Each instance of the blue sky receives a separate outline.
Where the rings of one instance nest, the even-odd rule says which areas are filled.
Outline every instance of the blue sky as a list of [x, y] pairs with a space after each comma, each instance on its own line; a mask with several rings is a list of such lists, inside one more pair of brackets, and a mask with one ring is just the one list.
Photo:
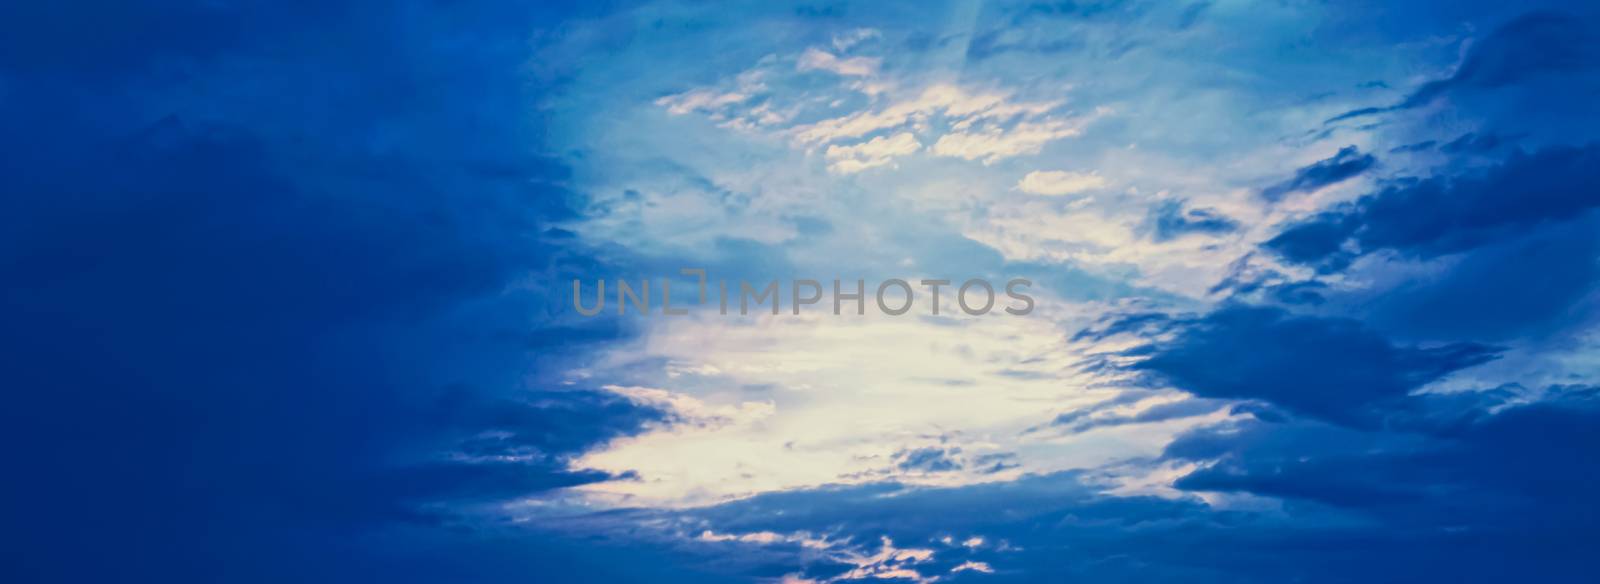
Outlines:
[[[683, 2], [524, 3], [450, 2], [9, 3], [0, 8], [0, 336], [6, 549], [0, 579], [18, 582], [1151, 582], [1590, 581], [1600, 529], [1600, 163], [1600, 9], [1583, 2]], [[675, 299], [694, 295], [680, 268], [704, 268], [712, 281], [1030, 279], [1032, 314], [911, 313], [791, 313], [735, 315], [690, 302], [683, 317], [573, 311], [572, 280], [672, 280]]]

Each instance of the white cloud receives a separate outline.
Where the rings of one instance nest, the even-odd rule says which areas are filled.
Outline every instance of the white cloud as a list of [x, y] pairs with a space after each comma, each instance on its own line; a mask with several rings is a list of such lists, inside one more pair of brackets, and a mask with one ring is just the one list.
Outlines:
[[[800, 573], [786, 574], [776, 581], [781, 584], [814, 584], [873, 579], [907, 579], [922, 583], [933, 583], [939, 578], [923, 576], [914, 566], [933, 560], [935, 552], [930, 548], [897, 548], [889, 537], [880, 536], [878, 551], [869, 553], [860, 544], [851, 544], [848, 538], [837, 540], [814, 536], [806, 531], [788, 534], [765, 531], [740, 534], [722, 533], [704, 529], [694, 540], [711, 543], [737, 543], [761, 545], [797, 544], [831, 562], [852, 566], [851, 570], [824, 580], [806, 578]], [[987, 564], [968, 562], [951, 572], [969, 569], [992, 574]]]
[[713, 112], [727, 106], [742, 102], [750, 98], [748, 94], [737, 92], [720, 92], [715, 90], [702, 88], [663, 97], [656, 100], [656, 104], [667, 108], [668, 112], [673, 115], [682, 115], [694, 112]]
[[[906, 92], [896, 91], [900, 81], [876, 76], [882, 59], [861, 56], [845, 57], [814, 46], [803, 51], [795, 60], [796, 71], [826, 70], [849, 79], [834, 89], [864, 93], [874, 105], [840, 114], [835, 109], [847, 103], [843, 98], [795, 100], [783, 92], [769, 89], [767, 81], [783, 86], [785, 81], [767, 60], [718, 87], [697, 89], [659, 99], [655, 102], [676, 116], [698, 111], [724, 127], [746, 131], [776, 130], [810, 152], [820, 145], [830, 160], [829, 170], [836, 174], [849, 174], [890, 164], [892, 158], [923, 150], [923, 143], [933, 143], [927, 150], [934, 155], [982, 161], [985, 165], [1019, 155], [1036, 154], [1051, 141], [1079, 135], [1091, 117], [1064, 117], [1052, 114], [1065, 102], [1018, 100], [1009, 92], [968, 88], [944, 82]], [[813, 111], [825, 103], [831, 116], [809, 123], [780, 129], [796, 117]], [[839, 46], [850, 46], [877, 33], [856, 31], [834, 39]], [[831, 147], [887, 131], [895, 135], [852, 146]], [[895, 154], [872, 156], [870, 149], [894, 148]], [[850, 148], [865, 147], [855, 154]]]
[[842, 58], [817, 48], [809, 48], [799, 57], [796, 66], [799, 71], [819, 70], [828, 71], [842, 76], [861, 77], [873, 75], [876, 71], [881, 61], [880, 59], [864, 57], [854, 57]]
[[775, 405], [770, 402], [747, 401], [728, 405], [710, 405], [701, 400], [687, 394], [649, 387], [607, 385], [602, 388], [637, 404], [658, 408], [671, 413], [677, 422], [703, 428], [714, 428], [732, 425], [748, 425], [775, 414]]
[[1012, 102], [1008, 94], [995, 92], [972, 92], [955, 85], [941, 84], [926, 88], [914, 98], [898, 101], [880, 109], [860, 111], [793, 128], [794, 139], [803, 144], [823, 144], [862, 136], [878, 131], [910, 125], [916, 126], [923, 125], [934, 115], [944, 115], [953, 131], [967, 130], [982, 122], [997, 122], [1020, 118], [1031, 118], [1040, 116], [1060, 106], [1060, 102]]
[[[1116, 278], [1182, 295], [1201, 299], [1216, 282], [1225, 277], [1231, 262], [1239, 257], [1244, 243], [1230, 239], [1222, 242], [1208, 238], [1181, 238], [1164, 242], [1151, 241], [1142, 230], [1147, 218], [1147, 203], [1123, 200], [1133, 195], [1095, 197], [1086, 204], [1063, 207], [1056, 199], [1041, 197], [1021, 197], [1011, 200], [1000, 200], [989, 206], [982, 217], [970, 220], [963, 232], [968, 237], [995, 249], [1010, 261], [1064, 262], [1105, 277]], [[1139, 271], [1131, 277], [1126, 274], [1131, 265]]]
[[793, 112], [776, 109], [771, 99], [772, 89], [765, 83], [773, 58], [761, 59], [757, 65], [741, 73], [731, 80], [726, 80], [714, 86], [698, 88], [658, 98], [653, 103], [658, 106], [666, 108], [669, 114], [676, 116], [692, 113], [699, 113], [716, 122], [719, 126], [742, 130], [753, 130], [763, 127], [773, 127], [788, 121]]
[[850, 146], [833, 145], [828, 147], [825, 154], [830, 162], [829, 167], [830, 171], [842, 174], [848, 174], [888, 164], [893, 161], [894, 157], [912, 154], [920, 149], [921, 145], [911, 133], [903, 132], [890, 137], [881, 136], [866, 142]]
[[[1147, 95], [1118, 95], [1100, 77], [1126, 74], [1127, 63], [1091, 59], [1035, 76], [1009, 78], [981, 69], [932, 70], [927, 55], [887, 52], [859, 62], [871, 34], [843, 34], [812, 49], [793, 46], [747, 71], [694, 68], [692, 78], [723, 74], [713, 85], [626, 108], [603, 100], [682, 88], [683, 70], [585, 68], [586, 91], [569, 99], [568, 110], [589, 116], [570, 133], [571, 149], [593, 154], [576, 161], [575, 188], [603, 197], [638, 191], [644, 201], [588, 221], [588, 239], [677, 254], [692, 254], [713, 237], [739, 237], [777, 245], [794, 233], [773, 218], [806, 213], [831, 223], [833, 234], [807, 238], [784, 252], [803, 262], [867, 261], [838, 251], [860, 249], [875, 262], [905, 242], [977, 241], [1010, 260], [1066, 263], [1111, 280], [1202, 298], [1253, 234], [1153, 243], [1145, 232], [1149, 209], [1164, 188], [1180, 193], [1194, 206], [1218, 210], [1247, 224], [1266, 223], [1241, 185], [1264, 176], [1263, 161], [1284, 159], [1273, 147], [1282, 123], [1230, 93], [1166, 86]], [[655, 388], [696, 399], [670, 406], [716, 423], [650, 428], [588, 452], [575, 466], [639, 475], [641, 479], [584, 486], [583, 493], [625, 497], [628, 505], [684, 505], [832, 483], [902, 480], [912, 484], [967, 484], [1154, 454], [1187, 422], [1113, 428], [1041, 442], [1016, 435], [1064, 410], [1104, 400], [1099, 379], [1080, 373], [1064, 340], [1075, 327], [1045, 319], [983, 319], [956, 330], [918, 320], [750, 323], [690, 319], [646, 321], [639, 344], [616, 347], [596, 379]], [[1019, 468], [990, 476], [963, 470], [912, 476], [892, 467], [897, 450], [938, 445], [944, 433], [968, 461], [985, 454], [1016, 452]], [[1075, 163], [1021, 176], [1014, 166], [907, 160], [937, 155], [991, 163], [1040, 152]], [[1093, 114], [1067, 112], [1064, 89], [1075, 82], [1086, 88], [1072, 94], [1074, 111], [1085, 98], [1116, 105], [1127, 121], [1115, 127], [1086, 126]], [[710, 179], [718, 189], [676, 186], [663, 169], [685, 167]], [[690, 112], [741, 132], [722, 132], [666, 118]], [[1065, 168], [1102, 172], [1117, 188], [1068, 201], [1043, 196], [1110, 188], [1098, 173], [1064, 173]], [[647, 63], [674, 44], [628, 46], [629, 54]], [[961, 268], [959, 260], [918, 258], [931, 270]], [[653, 367], [657, 377], [610, 378], [617, 371]], [[725, 192], [748, 196], [748, 207], [725, 211]], [[868, 172], [860, 181], [846, 175], [897, 164], [917, 172]], [[914, 240], [895, 230], [909, 225], [936, 235]], [[761, 41], [745, 54], [773, 50], [768, 35], [746, 35]], [[806, 67], [845, 75], [800, 74]]]
[[1093, 172], [1084, 173], [1065, 171], [1033, 171], [1024, 176], [1015, 187], [1026, 193], [1045, 195], [1067, 195], [1104, 187], [1107, 183], [1106, 179]]
[[782, 534], [770, 531], [762, 531], [739, 534], [725, 533], [718, 533], [711, 530], [705, 530], [695, 539], [705, 542], [737, 542], [761, 545], [788, 544], [797, 544], [804, 548], [824, 550], [834, 547], [836, 543], [830, 541], [825, 537], [816, 537], [807, 532], [799, 532], [791, 534]]
[[[1065, 411], [1100, 403], [1116, 393], [1106, 376], [1078, 368], [1086, 347], [1074, 346], [1062, 332], [1081, 329], [1100, 308], [1039, 296], [1036, 313], [1026, 317], [929, 319], [876, 316], [788, 315], [743, 319], [704, 314], [655, 321], [637, 341], [612, 348], [594, 367], [596, 371], [631, 371], [660, 390], [632, 389], [627, 394], [697, 422], [654, 427], [639, 435], [619, 438], [574, 460], [574, 467], [635, 474], [641, 479], [610, 481], [577, 487], [594, 502], [674, 507], [713, 503], [752, 494], [816, 486], [894, 480], [909, 484], [950, 486], [1011, 479], [1022, 474], [1094, 467], [1112, 460], [1153, 455], [1191, 421], [1175, 421], [1168, 425], [1113, 427], [1073, 436], [1023, 436], [1023, 432]], [[895, 454], [932, 447], [944, 449], [957, 467], [937, 473], [899, 467]], [[715, 368], [719, 375], [666, 377], [649, 368], [663, 362], [679, 367]], [[1007, 460], [1004, 469], [979, 458]]]
[[984, 562], [968, 561], [957, 566], [951, 570], [951, 573], [958, 573], [964, 571], [975, 571], [981, 573], [989, 574], [994, 573], [993, 568], [988, 564]]
[[849, 553], [836, 556], [835, 560], [856, 566], [851, 570], [829, 580], [832, 581], [875, 579], [905, 579], [923, 583], [936, 581], [936, 577], [925, 577], [912, 566], [932, 559], [934, 554], [933, 550], [916, 548], [896, 548], [889, 537], [881, 537], [881, 549], [877, 553], [870, 555]]
[[880, 31], [870, 28], [859, 28], [843, 33], [838, 34], [833, 37], [831, 44], [838, 51], [846, 51], [860, 43], [867, 40], [877, 38], [881, 36]]
[[968, 160], [981, 160], [988, 165], [1002, 159], [1021, 155], [1038, 153], [1045, 144], [1061, 138], [1077, 136], [1082, 133], [1080, 124], [1059, 120], [1044, 120], [1044, 121], [1019, 123], [1006, 130], [993, 125], [985, 130], [974, 132], [957, 132], [944, 135], [931, 148], [932, 153], [939, 156], [956, 157]]

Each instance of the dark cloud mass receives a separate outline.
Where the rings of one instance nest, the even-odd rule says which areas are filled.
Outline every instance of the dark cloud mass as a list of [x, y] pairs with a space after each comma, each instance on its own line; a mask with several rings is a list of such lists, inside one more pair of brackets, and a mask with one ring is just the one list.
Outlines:
[[1580, 328], [1590, 322], [1591, 294], [1600, 277], [1597, 219], [1593, 209], [1600, 204], [1600, 190], [1595, 189], [1600, 148], [1594, 147], [1551, 147], [1531, 154], [1515, 151], [1498, 165], [1458, 176], [1446, 175], [1398, 181], [1374, 193], [1292, 224], [1264, 244], [1265, 249], [1290, 262], [1310, 266], [1323, 274], [1345, 271], [1358, 257], [1392, 254], [1406, 260], [1443, 261], [1446, 267], [1435, 276], [1411, 281], [1362, 301], [1379, 324], [1421, 338], [1466, 338], [1486, 340]]
[[1452, 91], [1463, 89], [1490, 89], [1510, 85], [1539, 76], [1581, 72], [1600, 65], [1600, 54], [1592, 24], [1568, 14], [1549, 12], [1535, 12], [1516, 18], [1475, 44], [1454, 74], [1445, 79], [1427, 83], [1409, 96], [1397, 107], [1408, 108], [1424, 105]]
[[1278, 201], [1291, 194], [1310, 192], [1350, 179], [1372, 168], [1377, 162], [1376, 158], [1370, 154], [1363, 154], [1354, 146], [1348, 146], [1341, 149], [1333, 156], [1297, 170], [1293, 177], [1283, 182], [1267, 187], [1261, 191], [1261, 196], [1270, 201]]
[[1205, 397], [1260, 400], [1276, 404], [1302, 415], [1341, 423], [1367, 424], [1373, 407], [1406, 394], [1449, 373], [1493, 360], [1500, 350], [1483, 344], [1457, 343], [1427, 348], [1397, 346], [1355, 320], [1296, 316], [1277, 309], [1233, 305], [1198, 318], [1179, 320], [1170, 337], [1129, 351], [1143, 358], [1129, 367], [1152, 374], [1180, 389]]
[[1440, 176], [1401, 182], [1288, 228], [1265, 245], [1296, 262], [1310, 264], [1336, 261], [1342, 245], [1349, 240], [1363, 254], [1385, 249], [1424, 259], [1463, 251], [1504, 238], [1515, 237], [1546, 223], [1571, 220], [1600, 204], [1600, 190], [1594, 187], [1600, 177], [1600, 146], [1554, 147], [1529, 154], [1517, 151], [1499, 165], [1481, 173], [1464, 176]]
[[[1600, 469], [1586, 453], [1594, 442], [1598, 414], [1591, 392], [1575, 388], [1554, 388], [1555, 396], [1542, 403], [1510, 406], [1494, 414], [1482, 412], [1482, 403], [1458, 411], [1479, 413], [1444, 424], [1404, 418], [1443, 409], [1445, 398], [1416, 398], [1414, 406], [1392, 413], [1391, 432], [1361, 432], [1315, 424], [1267, 424], [1256, 422], [1198, 431], [1169, 444], [1167, 456], [1175, 459], [1220, 461], [1180, 479], [1176, 486], [1187, 490], [1249, 493], [1372, 513], [1401, 531], [1453, 528], [1502, 543], [1509, 554], [1528, 553], [1513, 541], [1533, 534], [1545, 546], [1562, 537], [1591, 538], [1597, 535], [1594, 506], [1584, 500], [1600, 480]], [[1470, 393], [1459, 397], [1487, 401], [1481, 393]]]
[[955, 470], [963, 465], [953, 457], [961, 452], [960, 448], [925, 447], [916, 449], [899, 451], [895, 456], [896, 467], [902, 470], [921, 472], [939, 472]]
[[[0, 579], [13, 582], [521, 581], [533, 573], [570, 581], [585, 573], [615, 581], [644, 577], [603, 560], [604, 552], [473, 519], [475, 506], [608, 478], [604, 473], [569, 469], [567, 461], [598, 442], [666, 421], [663, 414], [584, 387], [548, 387], [527, 369], [586, 337], [548, 314], [546, 290], [515, 283], [529, 274], [557, 274], [596, 262], [544, 231], [547, 222], [570, 216], [570, 194], [550, 185], [565, 171], [525, 148], [536, 129], [487, 112], [521, 112], [530, 96], [522, 88], [523, 38], [538, 24], [511, 6], [416, 4], [414, 12], [347, 4], [299, 12], [268, 3], [162, 3], [134, 8], [116, 3], [77, 6], [7, 3], [0, 13], [0, 244], [6, 401], [0, 421], [12, 471], [0, 489], [7, 528], [17, 533]], [[615, 338], [620, 331], [589, 325], [587, 339]], [[648, 573], [674, 578], [671, 560], [663, 557]]]
[[1467, 54], [1451, 76], [1424, 84], [1394, 106], [1359, 108], [1332, 118], [1329, 123], [1365, 116], [1421, 107], [1456, 92], [1492, 90], [1538, 81], [1554, 76], [1583, 74], [1595, 70], [1600, 63], [1595, 22], [1592, 16], [1583, 18], [1567, 12], [1535, 11], [1511, 20], [1471, 46]]
[[[1591, 571], [1575, 543], [1600, 536], [1600, 510], [1589, 497], [1600, 479], [1593, 452], [1600, 412], [1591, 387], [1558, 385], [1535, 391], [1514, 383], [1478, 390], [1424, 390], [1427, 386], [1513, 353], [1535, 359], [1592, 330], [1600, 271], [1600, 227], [1595, 216], [1597, 151], [1591, 133], [1577, 143], [1562, 143], [1572, 132], [1546, 134], [1543, 147], [1519, 148], [1523, 135], [1468, 133], [1452, 139], [1402, 142], [1392, 153], [1435, 151], [1451, 158], [1430, 177], [1382, 179], [1376, 192], [1316, 213], [1289, 225], [1261, 246], [1284, 262], [1314, 268], [1318, 276], [1302, 282], [1243, 261], [1218, 288], [1239, 298], [1306, 311], [1235, 304], [1195, 317], [1130, 316], [1126, 325], [1101, 325], [1102, 330], [1157, 338], [1128, 353], [1134, 369], [1197, 396], [1253, 400], [1234, 412], [1250, 416], [1192, 431], [1168, 445], [1163, 460], [1201, 463], [1173, 485], [1182, 491], [1270, 498], [1304, 521], [1328, 512], [1374, 523], [1323, 541], [1324, 559], [1352, 551], [1373, 569], [1360, 579], [1427, 580], [1414, 563], [1435, 556], [1432, 566], [1458, 580], [1485, 581], [1530, 577], [1560, 580]], [[1515, 19], [1474, 45], [1452, 77], [1425, 85], [1396, 107], [1362, 109], [1340, 117], [1386, 113], [1398, 116], [1449, 97], [1471, 103], [1488, 127], [1518, 125], [1489, 95], [1499, 91], [1533, 103], [1560, 75], [1570, 75], [1576, 91], [1597, 61], [1588, 20], [1537, 12]], [[1326, 301], [1314, 309], [1260, 291], [1291, 285], [1317, 286]], [[1354, 549], [1397, 536], [1409, 539], [1402, 556]], [[1383, 277], [1398, 263], [1429, 266], [1397, 279]], [[1342, 581], [1345, 568], [1330, 566], [1308, 581]], [[1333, 274], [1362, 280], [1356, 290], [1335, 288]], [[1550, 108], [1567, 112], [1566, 96], [1549, 94]]]
[[1189, 234], [1223, 234], [1235, 231], [1239, 228], [1238, 222], [1212, 209], [1204, 209], [1186, 208], [1184, 201], [1172, 200], [1157, 206], [1150, 212], [1150, 220], [1153, 225], [1153, 238], [1157, 241], [1167, 241]]

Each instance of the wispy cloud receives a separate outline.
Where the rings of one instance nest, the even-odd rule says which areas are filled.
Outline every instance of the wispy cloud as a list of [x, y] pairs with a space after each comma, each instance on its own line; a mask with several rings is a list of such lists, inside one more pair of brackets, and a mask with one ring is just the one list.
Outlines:
[[1049, 171], [1033, 171], [1024, 176], [1015, 187], [1024, 192], [1042, 195], [1068, 195], [1098, 189], [1106, 186], [1109, 181], [1094, 172]]
[[809, 48], [797, 59], [796, 68], [801, 71], [817, 70], [828, 71], [842, 76], [859, 77], [869, 76], [875, 74], [880, 64], [880, 59], [865, 57], [840, 57], [826, 51], [816, 48]]
[[895, 158], [912, 154], [920, 149], [921, 145], [911, 133], [903, 132], [892, 136], [880, 136], [868, 141], [849, 146], [831, 145], [826, 149], [826, 156], [830, 162], [829, 169], [835, 172], [847, 174], [890, 164]]

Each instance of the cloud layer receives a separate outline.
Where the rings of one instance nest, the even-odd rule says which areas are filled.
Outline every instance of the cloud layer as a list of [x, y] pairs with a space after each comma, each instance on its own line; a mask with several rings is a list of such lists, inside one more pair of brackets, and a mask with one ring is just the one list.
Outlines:
[[[1381, 8], [1318, 3], [819, 3], [539, 5], [464, 3], [225, 4], [0, 8], [0, 269], [5, 398], [0, 433], [12, 447], [3, 514], [24, 538], [0, 572], [4, 581], [783, 582], [1115, 581], [1126, 582], [1580, 581], [1593, 572], [1600, 411], [1600, 203], [1593, 95], [1600, 84], [1596, 7], [1586, 4], [1390, 3]], [[683, 316], [580, 316], [569, 309], [572, 279], [671, 283], [675, 303], [697, 284], [681, 268], [704, 268], [710, 282], [1029, 279], [1033, 313], [965, 316], [946, 287], [941, 315], [727, 314], [690, 301]]]

